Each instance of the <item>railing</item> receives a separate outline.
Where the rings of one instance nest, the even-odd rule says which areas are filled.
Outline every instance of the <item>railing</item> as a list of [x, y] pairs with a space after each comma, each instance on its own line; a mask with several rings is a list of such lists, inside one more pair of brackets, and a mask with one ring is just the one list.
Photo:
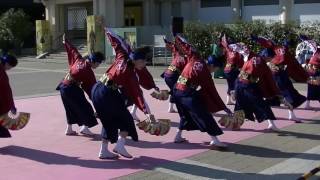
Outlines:
[[169, 65], [171, 63], [172, 57], [172, 53], [169, 51], [164, 47], [153, 47], [153, 55], [152, 64], [153, 66], [158, 65]]

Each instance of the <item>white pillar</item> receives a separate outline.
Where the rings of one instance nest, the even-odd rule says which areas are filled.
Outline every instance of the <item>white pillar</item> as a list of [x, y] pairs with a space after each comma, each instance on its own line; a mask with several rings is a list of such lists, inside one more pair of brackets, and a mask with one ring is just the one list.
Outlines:
[[282, 24], [285, 24], [291, 20], [292, 14], [292, 8], [294, 4], [294, 0], [280, 0], [279, 2], [280, 16], [280, 20]]
[[233, 14], [232, 19], [233, 21], [237, 21], [241, 20], [241, 15], [242, 11], [241, 13], [242, 10], [241, 5], [242, 7], [241, 0], [231, 0], [232, 16]]
[[150, 15], [151, 15], [150, 11], [152, 11], [150, 8], [150, 1], [143, 1], [143, 25], [147, 26], [150, 25], [151, 21], [150, 23]]
[[162, 1], [161, 6], [161, 25], [164, 26], [169, 26], [171, 23], [171, 1]]
[[148, 26], [157, 24], [156, 23], [156, 6], [154, 0], [147, 0], [142, 2], [144, 3], [143, 6], [143, 18], [144, 24], [142, 25]]
[[93, 7], [94, 15], [98, 15], [103, 16], [105, 23], [106, 26], [111, 27], [122, 27], [124, 24], [124, 0], [93, 0]]
[[199, 17], [198, 13], [200, 6], [200, 0], [191, 0], [191, 20], [197, 21], [198, 19], [199, 21]]
[[48, 20], [50, 24], [50, 29], [52, 37], [52, 47], [55, 48], [57, 47], [58, 43], [56, 42], [55, 41], [58, 36], [59, 17], [59, 10], [57, 5], [56, 4], [55, 0], [50, 0], [52, 1], [42, 1], [46, 9], [45, 11], [46, 13], [46, 20]]

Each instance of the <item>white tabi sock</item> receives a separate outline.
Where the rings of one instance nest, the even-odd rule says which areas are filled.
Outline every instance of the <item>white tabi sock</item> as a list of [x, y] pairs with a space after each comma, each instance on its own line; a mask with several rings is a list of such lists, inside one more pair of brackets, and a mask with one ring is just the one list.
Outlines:
[[174, 139], [180, 138], [178, 139], [182, 138], [182, 130], [178, 129], [177, 132], [176, 137], [175, 135], [176, 138]]
[[212, 142], [211, 140], [210, 145], [212, 145], [220, 147], [227, 147], [227, 145], [223, 143], [215, 136], [211, 136]]
[[69, 132], [73, 131], [72, 126], [72, 124], [68, 124], [67, 127], [66, 131], [67, 130]]
[[226, 105], [227, 104], [232, 104], [231, 98], [230, 95], [227, 95]]
[[287, 119], [292, 120], [293, 120], [298, 123], [302, 122], [301, 121], [301, 120], [297, 118], [294, 112], [295, 111], [288, 110], [289, 114], [289, 118]]
[[133, 105], [130, 111], [130, 113], [134, 120], [139, 120], [139, 119], [136, 114], [137, 108], [137, 106], [135, 105]]
[[174, 140], [175, 143], [181, 143], [186, 141], [186, 139], [182, 137], [182, 130], [178, 129], [177, 132], [177, 133]]
[[66, 135], [75, 135], [76, 133], [77, 132], [73, 131], [72, 126], [72, 124], [68, 124], [66, 129], [65, 132]]
[[125, 147], [125, 138], [123, 138], [119, 136], [117, 143], [113, 151], [116, 153], [120, 154], [122, 156], [128, 158], [132, 158], [132, 154], [131, 156], [127, 151]]
[[169, 112], [175, 112], [174, 107], [174, 103], [169, 103], [168, 113]]
[[93, 133], [89, 130], [88, 126], [83, 125], [80, 130], [80, 133], [87, 135], [94, 135], [94, 133]]
[[137, 108], [138, 107], [134, 104], [131, 109], [130, 112], [132, 114], [136, 114]]
[[311, 108], [310, 104], [310, 100], [307, 100], [306, 102], [305, 109], [310, 109]]
[[108, 141], [104, 140], [102, 140], [102, 141], [99, 154], [99, 158], [102, 159], [113, 159], [119, 157], [115, 154], [114, 154], [108, 150]]
[[268, 129], [274, 130], [275, 131], [279, 131], [281, 130], [277, 128], [273, 120], [267, 120], [268, 124]]

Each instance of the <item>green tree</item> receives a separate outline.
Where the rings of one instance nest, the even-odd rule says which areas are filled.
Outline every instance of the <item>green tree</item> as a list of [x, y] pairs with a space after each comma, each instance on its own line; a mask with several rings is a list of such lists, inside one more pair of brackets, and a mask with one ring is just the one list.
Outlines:
[[24, 13], [25, 12], [21, 9], [16, 10], [14, 9], [9, 9], [7, 12], [3, 13], [0, 17], [0, 48], [15, 48], [19, 51], [23, 45], [24, 41], [25, 38], [29, 36], [32, 32], [33, 25], [32, 24], [28, 15]]

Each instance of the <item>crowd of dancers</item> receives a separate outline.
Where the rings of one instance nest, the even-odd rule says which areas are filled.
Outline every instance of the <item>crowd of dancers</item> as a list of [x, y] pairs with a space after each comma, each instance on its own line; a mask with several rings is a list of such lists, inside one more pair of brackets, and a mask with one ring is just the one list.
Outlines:
[[[173, 113], [178, 112], [180, 121], [176, 134], [173, 138], [174, 143], [188, 142], [182, 135], [183, 131], [197, 130], [208, 134], [212, 140], [209, 145], [224, 148], [228, 146], [217, 138], [224, 133], [214, 118], [214, 114], [223, 110], [232, 122], [237, 114], [243, 114], [242, 118], [260, 123], [264, 121], [268, 122], [267, 130], [280, 131], [275, 124], [276, 117], [270, 107], [283, 105], [288, 108], [288, 119], [301, 123], [300, 119], [294, 113], [295, 109], [306, 102], [306, 109], [310, 109], [310, 101], [320, 101], [320, 50], [315, 41], [302, 36], [301, 41], [313, 52], [302, 61], [289, 51], [287, 40], [282, 44], [277, 44], [270, 39], [251, 35], [250, 39], [264, 48], [258, 53], [253, 52], [247, 44], [231, 42], [227, 34], [221, 34], [217, 45], [224, 50], [225, 62], [214, 56], [203, 59], [194, 47], [181, 35], [175, 34], [172, 42], [164, 38], [165, 45], [172, 53], [172, 61], [170, 65], [161, 75], [170, 90], [170, 96], [168, 112]], [[134, 49], [120, 36], [115, 33], [109, 28], [105, 28], [105, 33], [115, 52], [115, 59], [101, 78], [97, 81], [93, 70], [105, 60], [104, 53], [92, 51], [89, 55], [83, 57], [73, 45], [63, 36], [63, 43], [67, 52], [69, 69], [67, 74], [59, 84], [56, 89], [60, 91], [62, 101], [65, 109], [67, 122], [66, 135], [74, 135], [78, 133], [73, 129], [74, 123], [81, 127], [79, 132], [88, 136], [94, 135], [89, 128], [96, 126], [99, 118], [102, 125], [101, 135], [102, 139], [98, 158], [105, 159], [115, 159], [121, 156], [128, 158], [134, 157], [127, 150], [125, 145], [128, 135], [134, 141], [138, 141], [138, 135], [134, 120], [140, 121], [136, 115], [137, 109], [142, 110], [149, 122], [157, 121], [144, 97], [142, 88], [149, 90], [160, 91], [147, 68], [146, 64], [150, 54], [150, 48], [144, 47]], [[4, 53], [1, 57], [0, 74], [0, 116], [8, 113], [17, 114], [13, 99], [8, 77], [6, 71], [17, 65], [17, 59], [13, 56]], [[220, 68], [224, 68], [224, 72], [228, 86], [226, 104], [220, 97], [211, 75]], [[302, 95], [294, 88], [292, 80], [308, 84], [307, 96]], [[8, 129], [0, 124], [0, 137], [11, 137]], [[241, 124], [233, 127], [233, 130], [241, 130]], [[110, 150], [109, 143], [116, 143], [114, 149]], [[226, 105], [234, 104], [234, 111], [229, 109]], [[132, 105], [130, 112], [127, 108]], [[300, 58], [300, 53], [296, 56]]]

